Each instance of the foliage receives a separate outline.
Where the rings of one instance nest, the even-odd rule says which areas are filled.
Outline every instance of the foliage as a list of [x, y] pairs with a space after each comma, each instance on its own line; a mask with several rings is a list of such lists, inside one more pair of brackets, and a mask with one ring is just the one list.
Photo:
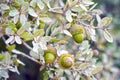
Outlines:
[[[3, 52], [1, 52], [0, 59], [0, 76], [5, 78], [9, 78], [8, 71], [17, 72], [19, 75], [20, 73], [17, 69], [18, 66], [19, 68], [19, 64], [25, 65], [24, 63], [17, 58], [17, 56], [21, 55], [41, 65], [40, 71], [44, 71], [43, 76], [43, 80], [50, 79], [58, 79], [67, 80], [65, 79], [74, 80], [80, 80], [78, 79], [85, 80], [96, 80], [98, 79], [94, 76], [103, 69], [103, 65], [99, 63], [96, 63], [97, 59], [93, 57], [95, 55], [94, 52], [91, 47], [92, 45], [89, 44], [90, 41], [99, 42], [99, 35], [97, 35], [97, 30], [102, 32], [101, 33], [102, 37], [112, 44], [113, 40], [113, 39], [111, 35], [108, 30], [110, 29], [109, 26], [112, 20], [112, 18], [107, 17], [101, 18], [102, 11], [98, 9], [93, 9], [96, 7], [97, 3], [95, 3], [91, 0], [14, 0], [8, 1], [2, 0], [0, 6], [0, 23], [0, 36], [3, 40], [5, 42], [7, 51]], [[71, 55], [75, 58], [74, 65], [69, 69], [65, 70], [63, 69], [58, 65], [59, 59], [62, 54], [66, 54], [66, 53]], [[74, 36], [70, 31], [73, 27], [74, 30], [74, 24], [81, 25], [82, 25], [84, 30], [85, 30], [85, 33], [83, 33], [84, 37], [83, 41], [79, 41], [82, 43], [77, 43], [73, 40]], [[49, 64], [45, 63], [44, 56], [45, 52], [48, 48], [48, 46], [50, 46], [54, 47], [57, 51], [57, 55], [56, 59], [53, 64]], [[22, 51], [17, 49], [16, 46], [17, 44], [26, 46], [30, 51], [29, 55], [28, 55]], [[32, 45], [31, 47], [27, 42], [29, 41]], [[76, 39], [80, 39], [78, 35]]]

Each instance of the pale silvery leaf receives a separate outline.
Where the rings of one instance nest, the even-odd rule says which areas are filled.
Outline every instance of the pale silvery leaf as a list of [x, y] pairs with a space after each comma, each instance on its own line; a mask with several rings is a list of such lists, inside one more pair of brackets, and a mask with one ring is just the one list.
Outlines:
[[25, 66], [25, 65], [21, 60], [17, 59], [17, 62], [22, 65]]
[[48, 8], [51, 8], [50, 1], [52, 0], [43, 0], [44, 2], [45, 3], [46, 3]]
[[36, 20], [36, 24], [39, 25], [40, 24], [39, 19], [38, 17]]
[[0, 72], [0, 77], [9, 78], [8, 71], [6, 70], [1, 69]]
[[30, 7], [28, 12], [31, 16], [35, 17], [39, 16], [35, 13], [34, 9], [31, 8]]
[[27, 19], [25, 15], [23, 14], [21, 14], [20, 17], [20, 21], [23, 26], [26, 22], [27, 20]]
[[9, 69], [10, 71], [15, 72], [18, 74], [20, 74], [17, 68], [17, 66], [13, 67], [10, 66]]
[[69, 52], [66, 50], [60, 50], [58, 56], [59, 56], [63, 54], [67, 54]]
[[112, 43], [113, 41], [113, 39], [110, 33], [105, 29], [103, 32], [105, 38], [108, 42]]
[[83, 0], [83, 3], [86, 5], [93, 5], [95, 3], [89, 0]]
[[9, 43], [13, 41], [14, 41], [14, 36], [11, 36], [4, 42], [8, 44]]
[[14, 15], [14, 23], [16, 24], [18, 22], [19, 16], [20, 15], [16, 15], [15, 17]]
[[23, 14], [27, 12], [29, 7], [29, 3], [28, 2], [24, 2], [21, 6], [21, 10]]
[[6, 4], [0, 4], [0, 8], [3, 10], [8, 10], [9, 8], [10, 7]]
[[93, 41], [97, 41], [95, 36], [90, 35], [90, 36]]
[[101, 20], [101, 17], [97, 14], [96, 13], [96, 17], [98, 24], [99, 24]]
[[5, 31], [6, 34], [9, 35], [13, 35], [14, 33], [14, 31], [10, 30], [12, 29], [6, 28]]
[[38, 53], [38, 48], [39, 48], [38, 44], [33, 41], [32, 40], [33, 47], [33, 51], [37, 53]]
[[35, 7], [36, 5], [36, 0], [33, 0], [30, 2], [30, 6]]
[[90, 11], [94, 9], [97, 5], [97, 3], [95, 4], [89, 9]]
[[9, 16], [15, 16], [19, 14], [19, 13], [17, 9], [13, 9], [15, 10], [11, 10], [9, 13]]
[[71, 37], [72, 37], [72, 34], [67, 30], [63, 30], [63, 33]]
[[40, 17], [39, 19], [44, 22], [48, 23], [52, 21], [52, 19], [48, 17]]
[[73, 21], [72, 16], [71, 14], [73, 13], [69, 10], [66, 12], [66, 18], [68, 22], [72, 22]]
[[40, 47], [44, 50], [48, 50], [47, 49], [46, 43], [40, 42], [39, 43]]
[[107, 28], [110, 24], [112, 22], [112, 18], [104, 17], [106, 18], [104, 18], [99, 22], [98, 27], [103, 28], [103, 27]]
[[84, 11], [88, 11], [86, 7], [82, 4], [80, 4], [80, 6]]
[[19, 36], [15, 36], [15, 40], [17, 42], [15, 43], [22, 44], [22, 42]]
[[35, 51], [30, 51], [30, 56], [31, 56], [36, 59], [39, 59], [40, 58], [38, 54], [39, 53], [33, 52]]
[[44, 2], [43, 4], [42, 0], [37, 0], [37, 5], [41, 10], [44, 9]]
[[95, 74], [103, 70], [103, 66], [97, 66], [93, 69], [92, 74]]

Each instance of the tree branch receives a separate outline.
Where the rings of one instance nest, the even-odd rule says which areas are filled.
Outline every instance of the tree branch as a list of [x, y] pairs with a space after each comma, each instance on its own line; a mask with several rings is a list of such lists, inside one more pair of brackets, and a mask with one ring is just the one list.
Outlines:
[[[14, 49], [13, 51], [12, 49], [12, 52], [18, 54], [16, 55], [20, 55], [29, 59], [39, 64], [41, 64], [43, 63], [35, 59], [34, 58], [27, 55], [25, 55], [27, 54], [18, 50]], [[11, 46], [9, 44], [5, 43], [6, 40], [3, 35], [2, 38], [4, 42], [7, 46]], [[31, 47], [24, 42], [24, 45], [31, 50]]]

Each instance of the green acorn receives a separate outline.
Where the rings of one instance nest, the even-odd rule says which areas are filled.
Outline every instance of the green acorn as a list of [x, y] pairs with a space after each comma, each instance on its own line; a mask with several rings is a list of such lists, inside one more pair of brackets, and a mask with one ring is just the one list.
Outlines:
[[59, 59], [58, 61], [58, 65], [59, 63], [60, 68], [65, 69], [70, 69], [74, 64], [74, 57], [72, 55], [68, 54], [62, 54]]
[[70, 31], [72, 35], [75, 42], [77, 43], [81, 43], [84, 39], [84, 33], [85, 31], [83, 26], [81, 25], [75, 24], [71, 27]]
[[46, 64], [52, 64], [55, 60], [57, 56], [57, 52], [55, 48], [51, 46], [49, 46], [48, 45], [47, 50], [44, 51], [44, 59]]

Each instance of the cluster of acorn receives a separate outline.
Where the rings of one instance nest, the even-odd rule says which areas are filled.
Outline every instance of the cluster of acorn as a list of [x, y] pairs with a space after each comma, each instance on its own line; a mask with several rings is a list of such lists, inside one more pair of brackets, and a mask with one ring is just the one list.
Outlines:
[[[70, 69], [74, 64], [74, 57], [70, 54], [66, 53], [68, 54], [62, 54], [59, 58], [58, 63], [60, 67], [60, 68], [65, 69]], [[57, 52], [55, 48], [51, 46], [48, 46], [47, 49], [46, 51], [45, 49], [44, 58], [46, 64], [50, 64], [54, 63], [54, 62], [58, 56], [57, 57]]]
[[[71, 27], [70, 31], [72, 35], [75, 42], [77, 43], [81, 43], [84, 39], [84, 29], [82, 25], [75, 24]], [[70, 69], [74, 64], [74, 57], [70, 54], [66, 53], [68, 54], [62, 54], [59, 58], [58, 63], [60, 67], [60, 68], [65, 69]], [[47, 50], [45, 50], [44, 57], [45, 62], [46, 64], [50, 64], [54, 63], [55, 59], [56, 61], [57, 56], [57, 52], [55, 48], [51, 46], [48, 46]]]

